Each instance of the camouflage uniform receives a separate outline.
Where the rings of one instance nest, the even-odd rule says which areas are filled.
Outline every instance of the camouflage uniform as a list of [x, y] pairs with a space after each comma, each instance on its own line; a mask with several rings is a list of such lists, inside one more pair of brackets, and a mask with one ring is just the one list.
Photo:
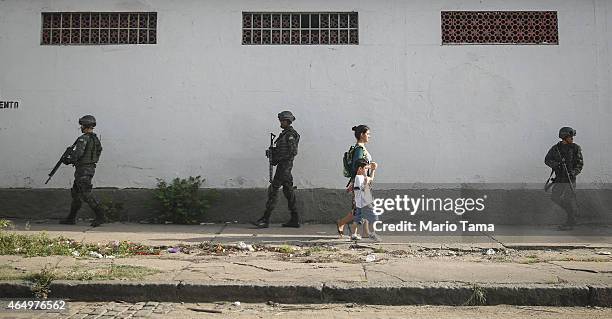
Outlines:
[[100, 157], [102, 151], [102, 147], [99, 139], [95, 133], [85, 133], [76, 140], [73, 153], [70, 155], [73, 160], [71, 164], [75, 164], [75, 179], [71, 191], [72, 200], [70, 214], [66, 219], [74, 221], [78, 212], [82, 205], [82, 201], [86, 202], [96, 215], [96, 221], [102, 222], [104, 218], [98, 200], [92, 195], [92, 179], [95, 173], [96, 164]]
[[[578, 208], [575, 193], [573, 192], [569, 183], [571, 182], [575, 190], [576, 180], [576, 176], [582, 171], [583, 165], [583, 158], [580, 145], [574, 143], [566, 144], [559, 142], [549, 150], [545, 158], [545, 164], [553, 169], [555, 173], [555, 177], [551, 197], [552, 201], [565, 210], [567, 214], [567, 220], [566, 225], [570, 226], [574, 226]], [[562, 164], [564, 158], [568, 172], [566, 172]], [[570, 177], [571, 180], [568, 180], [568, 173]]]
[[263, 218], [269, 222], [271, 213], [277, 203], [278, 195], [278, 190], [282, 185], [284, 195], [288, 202], [288, 207], [291, 213], [291, 219], [297, 221], [298, 217], [296, 203], [296, 199], [293, 186], [293, 178], [291, 172], [293, 165], [293, 160], [298, 152], [298, 146], [300, 135], [290, 126], [281, 132], [275, 142], [275, 146], [272, 158], [272, 164], [277, 166], [275, 174], [271, 184], [268, 189], [268, 198]]

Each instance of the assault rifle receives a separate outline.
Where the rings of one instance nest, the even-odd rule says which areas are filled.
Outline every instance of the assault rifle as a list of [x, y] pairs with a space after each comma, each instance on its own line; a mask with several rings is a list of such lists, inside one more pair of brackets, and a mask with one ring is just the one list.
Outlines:
[[557, 146], [555, 148], [561, 160], [562, 165], [568, 179], [569, 184], [573, 194], [576, 195], [576, 192], [569, 173], [566, 163], [565, 158], [563, 158]]
[[47, 184], [63, 163], [69, 163], [71, 156], [72, 153], [76, 144], [76, 141], [72, 146], [68, 147], [62, 155], [59, 160], [55, 165], [51, 172], [47, 175], [49, 176], [45, 183], [46, 184]]
[[273, 166], [274, 166], [273, 162], [274, 144], [274, 139], [276, 138], [276, 134], [270, 133], [270, 144], [269, 148], [265, 151], [266, 156], [269, 160], [269, 182], [272, 183], [273, 177]]

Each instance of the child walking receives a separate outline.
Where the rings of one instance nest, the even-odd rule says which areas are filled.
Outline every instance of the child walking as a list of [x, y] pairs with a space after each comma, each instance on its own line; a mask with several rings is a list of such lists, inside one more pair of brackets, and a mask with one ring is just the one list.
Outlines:
[[368, 162], [365, 160], [359, 160], [357, 163], [357, 172], [355, 178], [353, 190], [355, 195], [355, 205], [356, 207], [352, 225], [351, 226], [351, 240], [360, 240], [361, 238], [358, 233], [359, 225], [362, 225], [362, 231], [363, 237], [368, 237], [376, 241], [380, 241], [380, 237], [375, 233], [373, 229], [370, 232], [370, 226], [379, 218], [374, 214], [372, 205], [373, 199], [371, 189], [375, 168], [370, 167], [372, 177], [367, 176]]

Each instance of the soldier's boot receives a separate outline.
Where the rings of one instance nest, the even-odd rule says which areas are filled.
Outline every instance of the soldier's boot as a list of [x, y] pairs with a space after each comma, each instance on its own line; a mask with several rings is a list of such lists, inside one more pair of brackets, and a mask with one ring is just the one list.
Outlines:
[[91, 226], [92, 227], [97, 227], [105, 223], [106, 223], [106, 219], [105, 219], [104, 215], [97, 212], [96, 211], [96, 216], [94, 220], [92, 221]]
[[288, 227], [299, 228], [300, 226], [299, 216], [297, 212], [297, 204], [295, 195], [294, 188], [291, 182], [289, 182], [283, 185], [283, 193], [286, 198], [288, 203], [288, 207], [291, 213], [291, 219], [287, 222], [281, 225], [283, 227]]
[[573, 230], [574, 227], [576, 223], [575, 217], [577, 212], [577, 205], [575, 200], [574, 199], [570, 199], [563, 202], [563, 207], [566, 211], [567, 215], [567, 219], [565, 223], [557, 228], [562, 231]]
[[95, 211], [95, 218], [91, 224], [92, 227], [97, 227], [107, 222], [102, 208], [98, 205], [91, 208]]
[[264, 216], [259, 219], [255, 222], [251, 223], [254, 225], [258, 228], [269, 228], [270, 225], [269, 220], [269, 215], [267, 218], [265, 214]]
[[73, 198], [69, 215], [65, 218], [60, 220], [59, 222], [60, 224], [71, 225], [75, 225], [76, 223], [76, 217], [77, 213], [81, 207], [82, 203], [81, 203], [80, 199], [75, 199]]
[[298, 214], [296, 213], [298, 212], [292, 212], [291, 215], [291, 219], [286, 223], [282, 224], [282, 227], [288, 227], [299, 228], [301, 227]]
[[274, 209], [277, 201], [278, 195], [279, 186], [273, 182], [268, 188], [268, 198], [266, 204], [266, 209], [263, 216], [255, 222], [251, 223], [258, 228], [270, 228], [270, 219], [271, 213]]
[[104, 212], [99, 202], [95, 199], [91, 193], [87, 193], [83, 195], [85, 200], [86, 201], [95, 214], [95, 219], [92, 221], [91, 226], [93, 227], [97, 227], [107, 222], [106, 221], [106, 220]]

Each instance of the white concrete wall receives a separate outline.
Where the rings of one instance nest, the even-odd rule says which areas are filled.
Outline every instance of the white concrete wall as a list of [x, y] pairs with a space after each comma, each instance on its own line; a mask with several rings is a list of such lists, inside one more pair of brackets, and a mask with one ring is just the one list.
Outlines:
[[[323, 0], [247, 1], [156, 0], [142, 1], [118, 0], [98, 1], [69, 0], [37, 1], [0, 0], [0, 100], [18, 100], [20, 109], [0, 109], [0, 187], [40, 187], [59, 154], [79, 135], [77, 117], [90, 113], [97, 117], [104, 150], [94, 186], [154, 187], [156, 178], [203, 175], [211, 187], [267, 187], [267, 161], [263, 155], [271, 132], [278, 132], [277, 112], [289, 108], [296, 114], [295, 127], [302, 137], [294, 171], [296, 183], [301, 188], [318, 187], [342, 188], [346, 180], [341, 176], [341, 155], [354, 140], [350, 127], [363, 122], [373, 127], [370, 150], [381, 165], [378, 177], [380, 183], [542, 183], [548, 173], [542, 157], [555, 141], [559, 126], [570, 125], [578, 130], [576, 142], [582, 145], [586, 164], [580, 181], [597, 185], [612, 182], [611, 74], [612, 0], [441, 1]], [[558, 10], [560, 45], [440, 46], [440, 10]], [[360, 44], [356, 46], [241, 46], [241, 11], [351, 11], [359, 12]], [[158, 45], [78, 46], [40, 46], [42, 11], [158, 11]], [[70, 187], [72, 169], [63, 167], [49, 187]]]

